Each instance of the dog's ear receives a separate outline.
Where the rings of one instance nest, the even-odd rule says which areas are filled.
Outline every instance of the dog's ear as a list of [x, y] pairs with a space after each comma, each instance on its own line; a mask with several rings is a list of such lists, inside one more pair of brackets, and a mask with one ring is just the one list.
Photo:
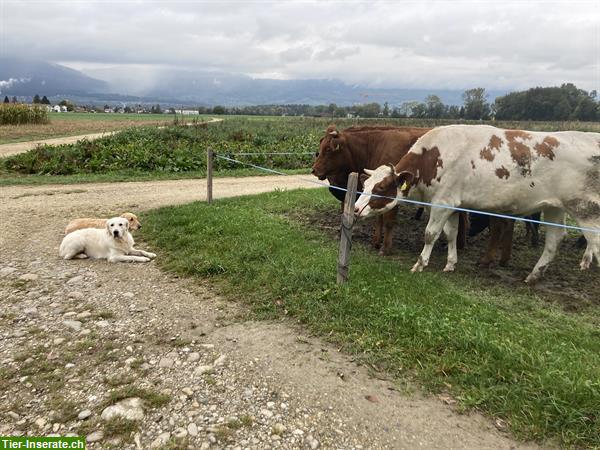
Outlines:
[[108, 234], [111, 235], [109, 224], [109, 220], [107, 220], [105, 225], [105, 229]]

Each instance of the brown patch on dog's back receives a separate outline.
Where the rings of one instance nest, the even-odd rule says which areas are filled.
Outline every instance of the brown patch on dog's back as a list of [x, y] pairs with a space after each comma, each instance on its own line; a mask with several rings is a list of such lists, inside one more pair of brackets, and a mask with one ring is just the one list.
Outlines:
[[559, 145], [559, 141], [555, 138], [551, 136], [546, 136], [542, 142], [535, 145], [534, 148], [538, 156], [543, 157], [550, 158], [548, 159], [553, 160], [555, 156], [553, 149], [557, 148]]
[[501, 179], [504, 178], [508, 179], [510, 175], [510, 173], [503, 165], [502, 167], [495, 170], [496, 176]]
[[[493, 150], [500, 152], [500, 148], [503, 143], [502, 139], [496, 135], [492, 135], [489, 142], [487, 146], [483, 148], [480, 152], [480, 158], [485, 159], [489, 161], [493, 161], [495, 157]], [[473, 168], [475, 168], [473, 163], [472, 161]]]
[[521, 169], [521, 174], [524, 176], [531, 175], [531, 149], [526, 144], [516, 139], [519, 138], [522, 140], [531, 140], [531, 134], [521, 130], [506, 130], [505, 135], [508, 142], [508, 146], [512, 159]]

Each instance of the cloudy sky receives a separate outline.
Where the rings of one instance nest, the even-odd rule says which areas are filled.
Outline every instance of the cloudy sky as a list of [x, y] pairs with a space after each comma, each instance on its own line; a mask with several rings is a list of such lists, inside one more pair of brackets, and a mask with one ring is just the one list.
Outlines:
[[342, 1], [168, 2], [164, 1], [23, 1], [0, 0], [0, 54], [7, 56], [17, 56], [58, 62], [88, 73], [119, 76], [134, 73], [142, 80], [150, 80], [158, 70], [166, 68], [216, 70], [269, 78], [337, 78], [352, 84], [357, 83], [373, 87], [465, 88], [481, 86], [491, 89], [510, 89], [554, 85], [570, 81], [585, 89], [600, 89], [600, 0], [543, 2], [537, 1], [382, 1], [378, 2]]

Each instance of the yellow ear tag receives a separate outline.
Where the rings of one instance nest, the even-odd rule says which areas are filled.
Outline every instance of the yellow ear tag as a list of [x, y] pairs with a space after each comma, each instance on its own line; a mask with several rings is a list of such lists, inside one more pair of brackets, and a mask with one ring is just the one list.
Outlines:
[[404, 182], [401, 188], [401, 191], [404, 191], [408, 189], [409, 187], [407, 183], [408, 182]]

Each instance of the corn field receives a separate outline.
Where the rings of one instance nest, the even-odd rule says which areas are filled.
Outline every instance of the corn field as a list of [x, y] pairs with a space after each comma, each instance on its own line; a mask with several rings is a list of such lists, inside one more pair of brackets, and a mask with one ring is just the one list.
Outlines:
[[36, 124], [47, 124], [49, 121], [47, 111], [45, 107], [33, 106], [22, 104], [0, 104], [0, 125], [13, 125]]

